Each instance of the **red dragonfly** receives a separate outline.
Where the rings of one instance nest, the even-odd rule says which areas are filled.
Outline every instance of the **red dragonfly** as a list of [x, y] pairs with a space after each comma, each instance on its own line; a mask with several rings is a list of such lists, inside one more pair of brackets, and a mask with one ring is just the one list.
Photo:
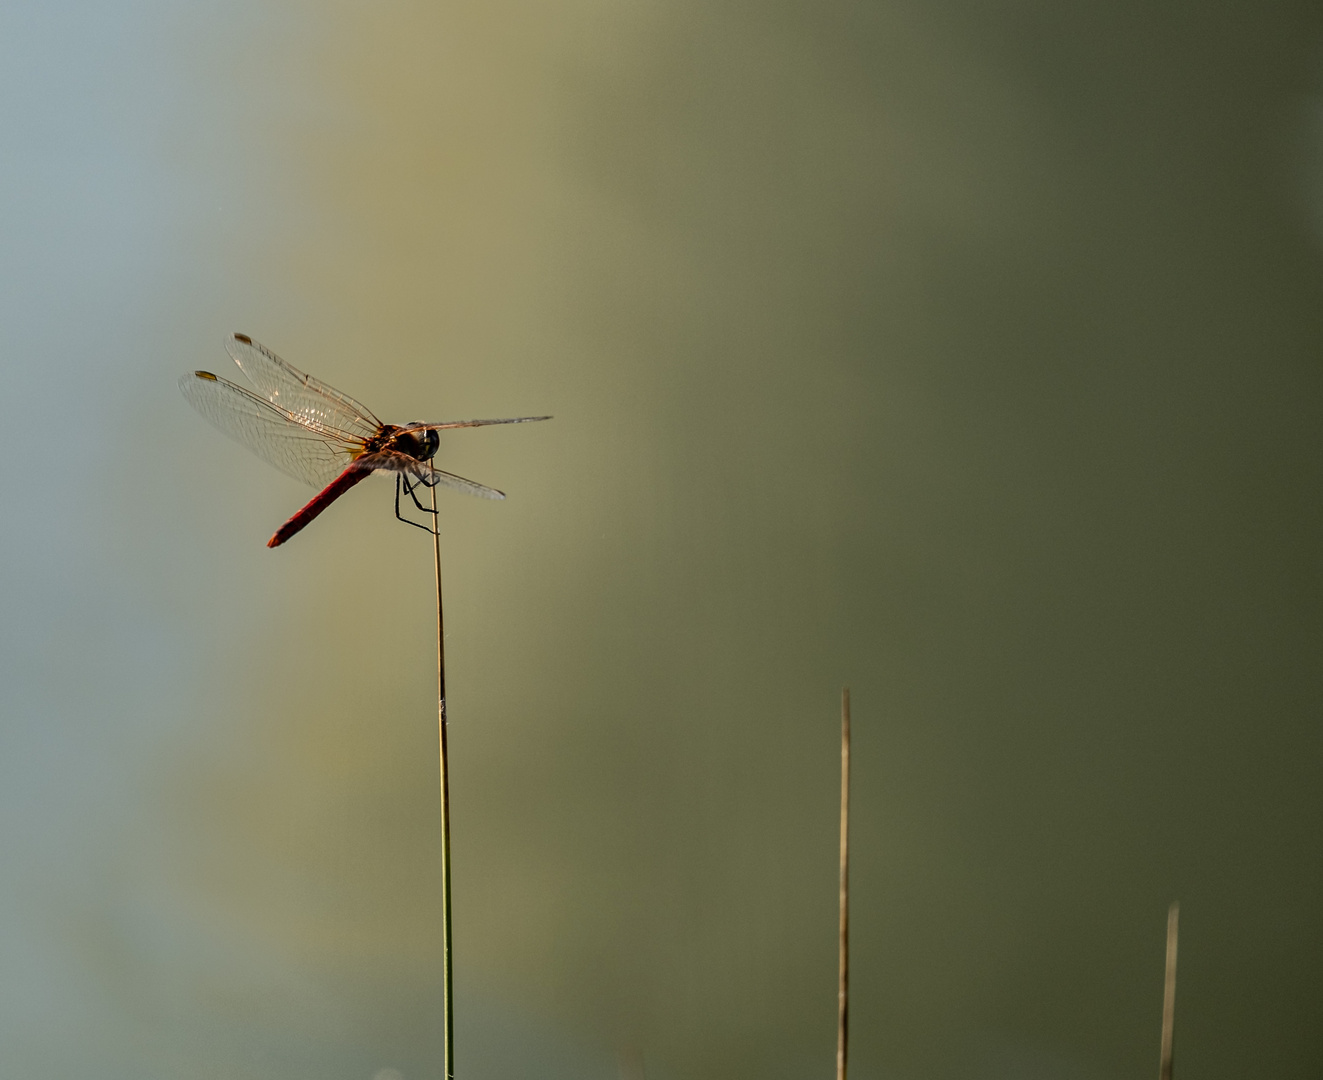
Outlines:
[[179, 385], [184, 396], [200, 414], [221, 431], [289, 475], [322, 490], [272, 535], [267, 547], [277, 547], [305, 527], [341, 495], [377, 470], [396, 475], [395, 514], [402, 522], [434, 531], [399, 514], [401, 488], [425, 514], [436, 513], [418, 501], [417, 488], [444, 486], [489, 499], [504, 499], [503, 492], [440, 470], [431, 464], [439, 445], [439, 430], [540, 421], [548, 416], [395, 425], [382, 423], [361, 403], [293, 367], [243, 333], [228, 336], [224, 346], [256, 392], [201, 370], [182, 376]]

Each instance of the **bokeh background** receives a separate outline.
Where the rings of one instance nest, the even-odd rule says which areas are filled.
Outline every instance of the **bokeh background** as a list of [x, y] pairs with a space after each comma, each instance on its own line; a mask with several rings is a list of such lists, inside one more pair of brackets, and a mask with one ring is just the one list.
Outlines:
[[387, 482], [365, 484], [277, 552], [264, 539], [311, 494], [201, 423], [174, 388], [184, 370], [228, 367], [221, 336], [240, 329], [396, 421], [553, 412], [552, 423], [445, 435], [442, 465], [509, 492], [503, 504], [444, 494], [460, 1077], [825, 1078], [834, 1062], [838, 692], [850, 684], [855, 704], [853, 1075], [862, 1078], [1129, 1078], [1156, 1071], [1166, 904], [1183, 901], [1177, 1071], [1189, 1078], [1317, 1077], [1323, 1069], [1322, 771], [1323, 609], [1323, 11], [1311, 3], [682, 1], [62, 2], [0, 6], [0, 546], [0, 1074], [33, 1077], [419, 1080], [440, 1075], [439, 861], [428, 539], [393, 522]]

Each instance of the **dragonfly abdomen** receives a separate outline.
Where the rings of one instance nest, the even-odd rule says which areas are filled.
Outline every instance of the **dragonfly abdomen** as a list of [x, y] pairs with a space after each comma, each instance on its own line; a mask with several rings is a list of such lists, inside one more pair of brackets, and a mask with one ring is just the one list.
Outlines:
[[280, 528], [269, 540], [267, 546], [272, 548], [280, 545], [301, 530], [325, 510], [334, 500], [370, 475], [372, 470], [351, 465], [284, 524]]

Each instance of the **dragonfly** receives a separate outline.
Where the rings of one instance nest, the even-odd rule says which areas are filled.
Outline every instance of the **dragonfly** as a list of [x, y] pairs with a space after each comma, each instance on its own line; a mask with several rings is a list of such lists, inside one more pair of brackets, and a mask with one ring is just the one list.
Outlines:
[[361, 403], [287, 363], [246, 334], [234, 333], [225, 338], [225, 348], [253, 389], [249, 389], [202, 369], [185, 375], [178, 382], [184, 397], [207, 421], [281, 471], [320, 490], [317, 495], [278, 529], [266, 546], [276, 548], [303, 529], [346, 492], [375, 472], [395, 474], [395, 515], [400, 521], [434, 532], [436, 521], [429, 527], [400, 514], [400, 494], [408, 495], [422, 513], [437, 514], [418, 500], [418, 488], [446, 487], [488, 499], [505, 499], [503, 492], [436, 468], [433, 461], [439, 447], [440, 430], [542, 421], [552, 417], [536, 416], [396, 425], [383, 423]]

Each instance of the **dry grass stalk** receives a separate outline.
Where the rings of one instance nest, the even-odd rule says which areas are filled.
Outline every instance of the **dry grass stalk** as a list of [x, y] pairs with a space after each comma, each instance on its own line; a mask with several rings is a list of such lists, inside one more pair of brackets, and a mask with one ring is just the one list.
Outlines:
[[1174, 1028], [1174, 1007], [1175, 1001], [1179, 902], [1174, 902], [1169, 906], [1167, 926], [1166, 953], [1160, 1063], [1160, 1080], [1172, 1080], [1173, 1072]]
[[453, 998], [451, 908], [451, 873], [447, 729], [443, 615], [439, 529], [436, 486], [431, 486], [437, 609], [437, 674], [438, 696], [439, 760], [442, 842], [442, 932], [444, 1000], [444, 1080], [454, 1080], [453, 1043]]
[[839, 954], [837, 1080], [846, 1080], [848, 1056], [848, 986], [849, 970], [848, 937], [849, 904], [848, 887], [849, 855], [848, 835], [850, 763], [850, 696], [848, 688], [843, 688], [841, 702], [841, 795], [840, 818], [839, 907]]

